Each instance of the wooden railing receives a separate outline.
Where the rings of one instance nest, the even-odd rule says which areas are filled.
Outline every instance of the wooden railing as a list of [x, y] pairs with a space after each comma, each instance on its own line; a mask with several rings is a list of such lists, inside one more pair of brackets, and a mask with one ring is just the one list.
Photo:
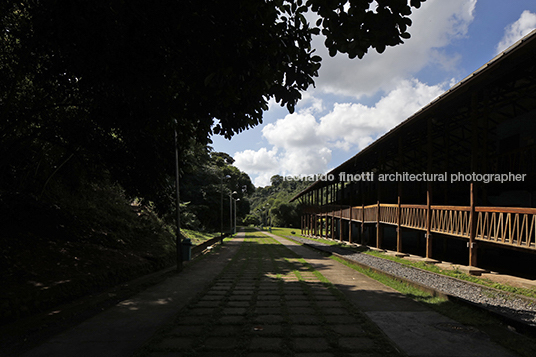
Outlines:
[[449, 235], [466, 238], [469, 238], [470, 232], [470, 207], [460, 206], [431, 206], [432, 210], [431, 225], [431, 232], [439, 233]]
[[350, 218], [354, 221], [361, 221], [363, 213], [363, 211], [362, 207], [353, 207], [351, 212], [352, 218]]
[[377, 221], [377, 215], [378, 207], [379, 206], [375, 205], [364, 206], [364, 222], [367, 223], [376, 223]]
[[380, 222], [383, 223], [388, 224], [397, 225], [398, 219], [398, 205], [396, 204], [380, 204]]
[[426, 213], [427, 205], [401, 205], [401, 226], [407, 228], [422, 230], [426, 230]]
[[453, 236], [470, 240], [472, 226], [475, 230], [474, 235], [474, 240], [536, 250], [536, 208], [483, 207], [475, 207], [475, 217], [472, 225], [471, 218], [471, 206], [447, 206], [431, 205], [429, 210], [427, 205], [401, 204], [375, 204], [364, 207], [360, 206], [340, 208], [323, 214], [328, 217], [340, 218], [344, 220], [350, 220], [360, 223], [381, 223], [419, 230], [428, 231], [428, 215], [430, 215], [430, 232]]
[[474, 209], [477, 213], [476, 230], [476, 240], [508, 245], [531, 249], [535, 249], [536, 241], [536, 209], [526, 208], [483, 207], [478, 207]]

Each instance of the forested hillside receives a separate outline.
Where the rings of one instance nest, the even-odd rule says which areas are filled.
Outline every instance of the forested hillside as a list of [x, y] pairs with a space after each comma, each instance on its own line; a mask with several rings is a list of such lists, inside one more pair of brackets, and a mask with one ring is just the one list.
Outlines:
[[246, 223], [253, 224], [259, 224], [286, 227], [300, 227], [300, 218], [301, 206], [296, 202], [289, 201], [297, 194], [308, 187], [312, 182], [304, 180], [285, 180], [284, 176], [275, 175], [271, 179], [271, 185], [265, 187], [257, 188], [255, 192], [251, 197], [251, 214], [246, 217]]
[[232, 165], [234, 160], [231, 156], [225, 153], [205, 152], [200, 146], [197, 151], [190, 154], [195, 158], [196, 164], [188, 169], [181, 178], [181, 194], [183, 225], [188, 228], [205, 231], [220, 231], [222, 223], [222, 207], [223, 209], [223, 230], [228, 233], [230, 225], [230, 214], [232, 213], [234, 222], [234, 206], [236, 201], [236, 218], [239, 223], [250, 211], [250, 205], [249, 196], [253, 194], [255, 189], [249, 176]]
[[[169, 184], [161, 189], [159, 203], [130, 194], [104, 170], [98, 175], [79, 174], [80, 158], [74, 158], [54, 171], [45, 158], [32, 162], [21, 162], [19, 166], [12, 165], [12, 169], [24, 174], [29, 180], [6, 180], [7, 172], [0, 181], [0, 245], [1, 249], [0, 276], [3, 288], [0, 294], [1, 313], [0, 322], [7, 322], [46, 309], [59, 303], [89, 294], [175, 263], [176, 242], [174, 196], [175, 192], [173, 176], [168, 177]], [[181, 219], [184, 236], [184, 227], [219, 235], [221, 219], [220, 215], [222, 192], [224, 205], [224, 231], [229, 232], [229, 194], [235, 192], [232, 198], [237, 199], [238, 221], [249, 212], [248, 194], [255, 191], [249, 177], [232, 165], [232, 158], [224, 153], [215, 153], [201, 145], [192, 145], [184, 154], [181, 161]]]

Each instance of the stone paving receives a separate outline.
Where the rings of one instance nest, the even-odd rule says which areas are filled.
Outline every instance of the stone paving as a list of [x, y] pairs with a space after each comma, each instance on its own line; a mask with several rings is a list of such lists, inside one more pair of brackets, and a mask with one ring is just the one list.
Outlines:
[[395, 356], [400, 355], [382, 332], [319, 273], [304, 260], [272, 238], [260, 233], [249, 233], [235, 256], [218, 277], [202, 292], [197, 295], [186, 307], [182, 309], [171, 323], [163, 327], [136, 355], [141, 356], [309, 356]]

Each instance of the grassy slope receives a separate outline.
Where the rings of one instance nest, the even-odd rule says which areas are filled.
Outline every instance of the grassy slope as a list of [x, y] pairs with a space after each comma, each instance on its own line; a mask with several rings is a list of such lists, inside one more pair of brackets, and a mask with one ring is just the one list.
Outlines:
[[[164, 224], [150, 207], [130, 203], [117, 186], [110, 185], [103, 187], [91, 186], [77, 192], [56, 192], [52, 204], [15, 194], [0, 194], [0, 212], [2, 231], [0, 238], [1, 255], [0, 264], [0, 280], [2, 284], [0, 291], [0, 323], [7, 323], [51, 308], [61, 303], [101, 291], [115, 285], [174, 264], [175, 239], [169, 227]], [[213, 236], [186, 230], [186, 234], [196, 244]]]

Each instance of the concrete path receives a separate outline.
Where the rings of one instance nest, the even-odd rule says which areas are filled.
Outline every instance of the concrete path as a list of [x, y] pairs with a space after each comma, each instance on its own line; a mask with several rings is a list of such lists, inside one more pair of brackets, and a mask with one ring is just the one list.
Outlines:
[[[181, 273], [55, 337], [39, 347], [28, 352], [25, 356], [216, 356], [387, 356], [514, 356], [502, 348], [491, 343], [484, 334], [472, 332], [459, 333], [458, 324], [430, 310], [395, 291], [365, 276], [306, 247], [265, 232], [259, 232], [245, 237], [244, 232], [218, 252], [187, 268]], [[333, 285], [325, 284], [328, 279]]]
[[225, 244], [224, 248], [219, 252], [211, 255], [192, 265], [187, 265], [182, 272], [144, 291], [89, 319], [77, 326], [60, 334], [38, 347], [31, 350], [23, 355], [30, 357], [44, 356], [57, 357], [75, 356], [80, 357], [129, 356], [139, 349], [150, 336], [155, 333], [160, 326], [168, 321], [198, 293], [204, 289], [222, 270], [236, 253], [243, 240], [236, 239]]
[[176, 319], [159, 331], [137, 355], [142, 356], [253, 356], [327, 356], [401, 356], [389, 339], [336, 289], [324, 283], [324, 278], [317, 273], [303, 259], [269, 237], [260, 232], [248, 235], [234, 259], [208, 289], [179, 313]]
[[303, 257], [342, 292], [355, 305], [361, 310], [403, 351], [409, 356], [430, 357], [453, 356], [513, 356], [517, 355], [490, 341], [486, 335], [476, 330], [468, 328], [406, 297], [395, 290], [357, 272], [349, 267], [327, 258], [308, 248], [283, 238], [264, 232], [285, 246]]

